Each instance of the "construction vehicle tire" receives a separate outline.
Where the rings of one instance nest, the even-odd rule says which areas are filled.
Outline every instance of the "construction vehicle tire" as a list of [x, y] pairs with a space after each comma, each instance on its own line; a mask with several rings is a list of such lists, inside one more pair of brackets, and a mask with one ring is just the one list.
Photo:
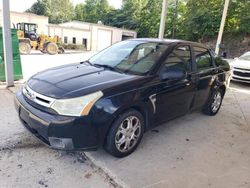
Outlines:
[[25, 42], [20, 42], [19, 45], [19, 50], [20, 54], [21, 54], [25, 55], [30, 54], [31, 50], [31, 47], [29, 43]]
[[51, 55], [54, 55], [58, 53], [58, 47], [56, 43], [50, 42], [46, 44], [45, 47], [46, 52]]

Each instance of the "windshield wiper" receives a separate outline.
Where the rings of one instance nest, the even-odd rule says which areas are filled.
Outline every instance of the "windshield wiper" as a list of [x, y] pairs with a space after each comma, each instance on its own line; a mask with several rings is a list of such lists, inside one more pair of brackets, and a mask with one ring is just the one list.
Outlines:
[[109, 69], [109, 70], [121, 73], [125, 73], [119, 69], [109, 65], [103, 64], [93, 64], [100, 67], [103, 67], [105, 69]]
[[85, 60], [87, 61], [83, 61], [79, 63], [82, 64], [86, 63], [92, 66], [93, 66], [92, 62], [91, 64], [89, 60]]

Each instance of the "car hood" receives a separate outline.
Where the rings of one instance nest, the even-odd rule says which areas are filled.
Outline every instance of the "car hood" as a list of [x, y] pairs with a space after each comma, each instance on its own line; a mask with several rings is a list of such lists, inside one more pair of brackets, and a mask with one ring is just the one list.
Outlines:
[[250, 61], [237, 59], [238, 60], [235, 60], [232, 64], [233, 67], [237, 68], [250, 69]]
[[136, 80], [140, 76], [123, 74], [105, 69], [89, 65], [83, 64], [75, 64], [67, 65], [46, 70], [35, 75], [30, 78], [27, 83], [30, 88], [38, 93], [51, 97], [56, 98], [69, 98], [82, 96], [93, 92], [100, 91], [104, 91], [120, 84], [123, 84], [130, 81]]

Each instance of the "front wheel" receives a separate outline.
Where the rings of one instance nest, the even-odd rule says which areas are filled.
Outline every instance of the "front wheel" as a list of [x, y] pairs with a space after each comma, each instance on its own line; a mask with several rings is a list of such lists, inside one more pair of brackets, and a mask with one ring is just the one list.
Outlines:
[[223, 97], [223, 91], [221, 89], [217, 89], [213, 91], [211, 96], [206, 106], [204, 107], [203, 112], [208, 115], [213, 116], [217, 114], [221, 106]]
[[119, 158], [124, 157], [130, 154], [136, 149], [140, 142], [142, 138], [144, 131], [144, 119], [142, 115], [138, 111], [134, 110], [129, 110], [129, 111], [119, 116], [112, 125], [111, 129], [110, 130], [106, 139], [106, 142], [104, 146], [105, 150], [114, 156]]
[[19, 50], [20, 54], [25, 55], [26, 55], [30, 54], [31, 50], [31, 47], [29, 43], [25, 42], [20, 42], [19, 45]]

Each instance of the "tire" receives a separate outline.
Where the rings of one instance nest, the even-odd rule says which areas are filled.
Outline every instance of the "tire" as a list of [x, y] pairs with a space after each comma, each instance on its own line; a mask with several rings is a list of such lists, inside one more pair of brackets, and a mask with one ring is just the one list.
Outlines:
[[54, 55], [58, 53], [58, 47], [56, 43], [55, 43], [50, 42], [46, 44], [45, 47], [46, 52], [51, 55]]
[[[106, 142], [105, 143], [104, 148], [107, 152], [116, 157], [121, 158], [129, 155], [136, 149], [140, 142], [143, 136], [144, 130], [144, 119], [141, 113], [135, 110], [130, 110], [122, 114], [116, 119], [112, 125], [106, 138]], [[131, 123], [132, 121], [131, 128], [128, 127], [129, 120]]]
[[31, 50], [31, 47], [29, 43], [25, 42], [20, 42], [19, 45], [19, 50], [20, 54], [21, 54], [25, 55], [30, 54]]
[[224, 94], [223, 90], [219, 88], [220, 89], [214, 89], [212, 92], [211, 97], [210, 97], [208, 102], [205, 106], [203, 110], [203, 113], [207, 115], [213, 116], [217, 114], [220, 109], [222, 102]]

